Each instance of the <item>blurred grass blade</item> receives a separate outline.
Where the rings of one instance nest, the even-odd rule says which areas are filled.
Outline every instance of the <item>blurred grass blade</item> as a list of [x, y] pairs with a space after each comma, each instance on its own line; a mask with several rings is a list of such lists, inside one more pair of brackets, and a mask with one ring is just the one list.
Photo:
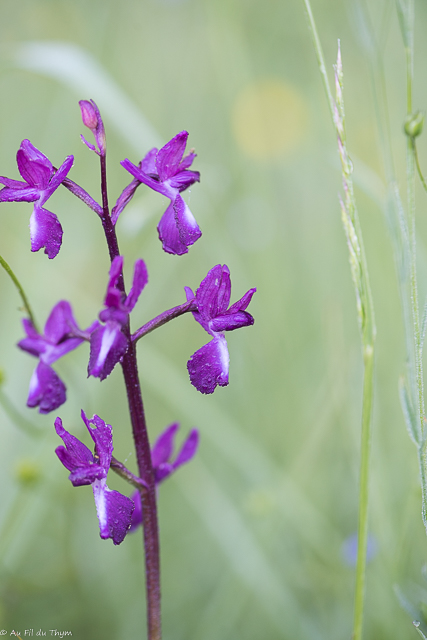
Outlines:
[[[319, 631], [315, 631], [315, 625], [310, 622], [307, 612], [300, 616], [301, 608], [291, 590], [286, 587], [271, 565], [269, 560], [264, 554], [262, 548], [237, 510], [198, 457], [187, 473], [176, 476], [176, 480], [183, 490], [185, 497], [189, 500], [228, 559], [231, 567], [245, 584], [254, 594], [265, 610], [279, 633], [283, 633], [283, 626], [286, 619], [286, 633], [291, 637], [319, 638]], [[238, 545], [234, 544], [238, 540]]]
[[412, 26], [414, 21], [413, 4], [412, 0], [396, 0], [396, 6], [399, 22], [400, 27], [405, 48], [410, 49], [413, 45], [413, 30]]
[[425, 340], [425, 336], [427, 325], [427, 298], [424, 306], [421, 325], [421, 351], [423, 350], [424, 340]]
[[399, 395], [407, 429], [410, 437], [416, 445], [418, 444], [420, 435], [418, 429], [418, 420], [412, 405], [405, 380], [402, 375], [399, 379]]
[[[202, 438], [208, 437], [229, 463], [239, 471], [249, 490], [254, 486], [271, 487], [277, 492], [277, 504], [283, 515], [297, 531], [298, 537], [313, 548], [320, 557], [326, 558], [329, 547], [339, 548], [342, 538], [335, 527], [306, 495], [290, 475], [285, 473], [266, 452], [259, 442], [255, 442], [239, 425], [212, 400], [206, 413], [206, 398], [194, 392], [187, 380], [169, 359], [153, 348], [149, 343], [145, 342], [143, 346], [143, 354], [145, 366], [141, 369], [141, 377], [145, 386], [151, 387], [159, 396], [163, 403], [170, 406], [193, 422], [195, 415], [203, 415], [205, 428], [202, 432]], [[298, 505], [297, 512], [293, 505]]]
[[161, 137], [146, 118], [105, 69], [88, 51], [76, 45], [62, 42], [48, 41], [33, 41], [17, 45], [12, 51], [12, 61], [16, 67], [51, 77], [75, 91], [78, 99], [94, 99], [98, 105], [104, 117], [109, 118], [120, 134], [132, 147], [139, 154], [145, 153], [148, 148], [163, 145]]

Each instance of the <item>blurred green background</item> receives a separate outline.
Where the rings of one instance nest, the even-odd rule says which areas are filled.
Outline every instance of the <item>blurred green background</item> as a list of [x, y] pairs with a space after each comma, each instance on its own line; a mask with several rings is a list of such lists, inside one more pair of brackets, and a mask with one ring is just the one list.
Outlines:
[[[229, 334], [230, 385], [204, 398], [189, 384], [185, 362], [207, 337], [189, 315], [175, 321], [139, 343], [140, 368], [151, 438], [177, 419], [181, 424], [180, 439], [195, 425], [202, 431], [198, 458], [161, 487], [159, 498], [162, 556], [164, 640], [336, 640], [351, 637], [354, 569], [345, 551], [356, 529], [362, 365], [353, 291], [337, 196], [341, 185], [336, 144], [305, 19], [302, 0], [72, 0], [0, 0], [0, 174], [18, 179], [15, 156], [21, 140], [27, 137], [58, 166], [69, 153], [76, 157], [70, 177], [99, 198], [98, 161], [78, 139], [83, 130], [77, 100], [94, 98], [103, 114], [107, 133], [110, 199], [112, 203], [130, 178], [118, 163], [126, 157], [137, 163], [152, 145], [160, 146], [184, 128], [190, 132], [189, 143], [199, 153], [193, 168], [201, 170], [201, 181], [186, 196], [204, 237], [181, 258], [163, 254], [155, 228], [166, 201], [142, 187], [119, 221], [118, 230], [128, 283], [136, 257], [145, 258], [151, 279], [132, 316], [133, 328], [184, 299], [183, 286], [196, 287], [213, 264], [227, 263], [232, 275], [232, 302], [254, 285], [258, 290], [251, 304], [255, 326]], [[0, 627], [10, 631], [69, 630], [75, 638], [119, 640], [145, 637], [141, 535], [130, 535], [119, 548], [100, 540], [91, 488], [73, 488], [55, 455], [54, 417], [60, 414], [67, 429], [85, 439], [80, 408], [113, 424], [115, 456], [136, 469], [120, 368], [104, 382], [86, 378], [88, 351], [84, 346], [54, 366], [68, 387], [68, 402], [53, 415], [41, 416], [25, 407], [29, 381], [36, 360], [14, 346], [22, 336], [20, 300], [3, 270], [0, 274], [0, 365], [5, 377], [0, 396]], [[421, 519], [416, 453], [406, 433], [397, 395], [397, 381], [403, 367], [402, 328], [393, 261], [383, 210], [383, 170], [378, 145], [363, 5], [355, 0], [313, 0], [313, 7], [330, 72], [340, 37], [344, 68], [348, 147], [354, 161], [358, 203], [371, 276], [378, 331], [371, 492], [370, 528], [376, 553], [368, 565], [366, 639], [416, 638], [409, 615], [399, 607], [394, 586], [416, 600], [427, 551], [427, 541]], [[52, 262], [41, 252], [31, 255], [28, 227], [31, 204], [2, 204], [0, 212], [0, 252], [16, 272], [28, 294], [41, 326], [57, 300], [70, 299], [80, 326], [88, 326], [100, 311], [107, 281], [108, 259], [98, 218], [65, 190], [56, 192], [48, 204], [65, 229], [59, 256]], [[404, 54], [393, 1], [377, 0], [369, 6], [374, 31], [383, 33], [383, 56], [395, 160], [404, 194], [405, 141], [402, 131], [405, 108]], [[427, 102], [426, 39], [427, 7], [416, 2], [415, 107], [425, 109]], [[418, 213], [421, 300], [427, 291], [426, 199], [420, 190]], [[422, 136], [419, 145], [421, 165], [427, 168], [427, 150]], [[110, 477], [109, 486], [127, 492], [121, 479]]]

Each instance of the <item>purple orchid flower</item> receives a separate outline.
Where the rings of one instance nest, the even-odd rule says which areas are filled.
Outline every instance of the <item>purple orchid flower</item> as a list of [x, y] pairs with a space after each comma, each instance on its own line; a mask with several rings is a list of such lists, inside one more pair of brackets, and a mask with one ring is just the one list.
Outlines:
[[61, 419], [58, 417], [55, 421], [55, 430], [66, 446], [58, 446], [55, 451], [62, 464], [71, 472], [69, 478], [73, 486], [92, 485], [100, 529], [100, 536], [104, 539], [111, 538], [115, 545], [121, 544], [130, 527], [134, 505], [132, 500], [116, 491], [110, 490], [105, 482], [111, 462], [113, 449], [112, 438], [112, 427], [104, 422], [99, 416], [95, 415], [88, 420], [83, 410], [81, 416], [95, 444], [94, 454], [81, 442], [63, 428]]
[[[228, 308], [231, 294], [231, 286], [230, 273], [227, 265], [216, 265], [208, 273], [197, 290], [195, 296], [197, 311], [192, 312], [194, 317], [213, 338], [210, 342], [194, 353], [188, 361], [187, 366], [191, 382], [201, 393], [212, 394], [217, 385], [228, 386], [229, 364], [229, 354], [224, 332], [234, 330], [241, 327], [253, 325], [254, 319], [246, 310], [257, 288], [253, 288], [246, 292], [242, 298]], [[190, 288], [185, 287], [187, 300], [194, 299], [194, 293]]]
[[[168, 427], [165, 431], [160, 434], [151, 451], [151, 457], [154, 473], [156, 487], [181, 466], [191, 460], [197, 452], [199, 441], [199, 433], [197, 429], [193, 429], [188, 435], [174, 461], [170, 462], [174, 449], [174, 443], [176, 434], [179, 428], [179, 423], [174, 423]], [[132, 517], [132, 522], [130, 531], [134, 531], [142, 522], [142, 508], [140, 491], [136, 491], [132, 496], [135, 507]]]
[[64, 180], [72, 167], [74, 159], [72, 155], [68, 156], [56, 172], [49, 159], [43, 154], [28, 140], [23, 140], [17, 153], [18, 170], [25, 182], [0, 177], [0, 184], [6, 185], [0, 192], [0, 202], [35, 202], [34, 208], [30, 220], [31, 251], [35, 252], [44, 247], [47, 255], [51, 259], [57, 255], [61, 246], [63, 230], [56, 215], [43, 207], [48, 199]]
[[67, 301], [60, 301], [53, 308], [46, 322], [43, 335], [39, 334], [29, 319], [23, 319], [23, 324], [27, 337], [19, 342], [18, 346], [32, 355], [39, 358], [39, 363], [31, 377], [27, 406], [32, 407], [39, 406], [39, 413], [48, 413], [62, 405], [66, 399], [66, 387], [50, 365], [70, 351], [76, 348], [85, 340], [89, 340], [91, 332], [98, 326], [98, 322], [93, 323], [89, 328], [83, 331], [79, 328], [74, 318], [71, 306]]
[[123, 292], [117, 287], [118, 279], [122, 277], [123, 263], [123, 256], [118, 256], [113, 260], [109, 273], [110, 277], [105, 298], [105, 309], [99, 314], [99, 318], [105, 324], [99, 326], [91, 335], [90, 344], [90, 358], [88, 368], [88, 374], [103, 380], [110, 374], [117, 363], [121, 360], [127, 349], [128, 342], [122, 330], [127, 324], [129, 315], [136, 304], [141, 293], [148, 281], [148, 275], [144, 260], [138, 259], [135, 263], [132, 288], [125, 301]]
[[167, 197], [171, 202], [162, 217], [157, 228], [164, 251], [178, 256], [188, 252], [188, 247], [196, 242], [201, 237], [201, 232], [188, 206], [179, 194], [200, 179], [200, 172], [188, 170], [197, 154], [192, 151], [184, 156], [188, 135], [188, 131], [182, 131], [159, 150], [153, 148], [137, 166], [132, 163], [127, 159], [121, 162], [122, 166], [133, 175], [135, 179], [123, 192], [114, 208], [112, 218], [114, 224], [120, 213], [132, 197], [135, 190], [140, 183], [144, 183], [152, 189]]

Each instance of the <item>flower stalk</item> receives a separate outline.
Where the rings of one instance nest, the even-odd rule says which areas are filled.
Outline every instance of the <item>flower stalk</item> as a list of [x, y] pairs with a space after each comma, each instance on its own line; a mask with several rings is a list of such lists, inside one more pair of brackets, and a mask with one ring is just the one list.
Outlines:
[[[150, 451], [150, 447], [137, 364], [136, 348], [131, 338], [129, 317], [123, 330], [127, 343], [127, 348], [122, 361], [122, 369], [125, 383], [139, 474], [141, 479], [145, 486], [140, 489], [142, 508], [143, 540], [145, 552], [145, 567], [146, 583], [148, 640], [161, 640], [161, 607], [159, 539], [155, 483]], [[108, 199], [106, 167], [106, 148], [100, 155], [102, 201], [103, 213], [101, 219], [108, 247], [111, 262], [120, 255], [115, 227], [112, 223], [109, 210]], [[125, 287], [122, 273], [120, 273], [117, 284], [118, 288], [125, 294]]]
[[336, 133], [340, 158], [344, 193], [344, 199], [340, 199], [343, 224], [347, 239], [351, 271], [356, 298], [358, 320], [361, 338], [364, 369], [363, 382], [360, 467], [359, 478], [358, 542], [355, 584], [353, 640], [361, 640], [363, 629], [364, 607], [366, 583], [366, 563], [368, 536], [369, 489], [370, 456], [372, 423], [372, 412], [374, 392], [374, 350], [376, 333], [375, 318], [366, 257], [364, 249], [361, 228], [357, 210], [352, 178], [353, 166], [347, 151], [345, 125], [345, 116], [343, 92], [343, 76], [340, 46], [338, 42], [338, 54], [335, 68], [335, 101], [330, 88], [323, 53], [314, 18], [309, 0], [304, 0], [309, 25], [323, 83], [332, 119]]

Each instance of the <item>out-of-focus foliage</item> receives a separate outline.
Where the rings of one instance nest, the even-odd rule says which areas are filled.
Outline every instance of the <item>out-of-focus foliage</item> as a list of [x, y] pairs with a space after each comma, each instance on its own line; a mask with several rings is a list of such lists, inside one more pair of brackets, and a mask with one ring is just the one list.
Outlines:
[[[165, 640], [314, 640], [338, 640], [351, 634], [354, 569], [348, 542], [356, 528], [362, 366], [354, 298], [337, 194], [341, 188], [336, 145], [301, 2], [238, 0], [0, 0], [0, 174], [18, 178], [14, 156], [22, 139], [29, 138], [57, 167], [70, 152], [76, 156], [71, 178], [99, 197], [97, 160], [78, 139], [83, 130], [77, 100], [93, 98], [104, 115], [107, 134], [110, 197], [113, 201], [130, 178], [118, 164], [125, 156], [137, 163], [153, 144], [162, 144], [184, 128], [198, 154], [194, 167], [202, 176], [187, 198], [204, 235], [185, 257], [163, 255], [155, 228], [166, 202], [142, 187], [117, 224], [129, 282], [134, 259], [145, 259], [151, 278], [133, 314], [134, 328], [185, 299], [183, 286], [195, 287], [214, 264], [225, 263], [231, 268], [233, 301], [254, 285], [258, 289], [251, 305], [255, 326], [229, 335], [230, 385], [204, 398], [189, 384], [185, 361], [204, 342], [203, 330], [187, 315], [140, 341], [140, 369], [151, 438], [177, 419], [185, 432], [195, 425], [202, 431], [199, 457], [161, 487], [159, 498]], [[71, 630], [74, 638], [122, 639], [144, 637], [142, 537], [134, 533], [118, 548], [100, 540], [90, 488], [72, 488], [53, 451], [59, 443], [52, 428], [55, 415], [40, 416], [24, 406], [35, 360], [15, 347], [22, 334], [20, 301], [4, 271], [0, 273], [0, 367], [4, 377], [0, 391], [0, 484], [0, 627], [9, 630]], [[345, 77], [348, 148], [354, 162], [358, 204], [370, 270], [378, 331], [370, 522], [376, 552], [368, 566], [367, 638], [416, 638], [407, 614], [400, 609], [393, 587], [418, 581], [426, 556], [427, 542], [422, 525], [415, 450], [407, 436], [398, 400], [397, 379], [404, 366], [400, 312], [388, 235], [382, 209], [383, 173], [378, 145], [362, 4], [355, 0], [314, 0], [313, 8], [331, 72], [340, 37]], [[48, 201], [65, 228], [62, 249], [54, 261], [30, 252], [28, 225], [31, 204], [0, 205], [0, 251], [22, 282], [41, 326], [57, 300], [70, 299], [80, 326], [88, 326], [100, 310], [107, 280], [108, 258], [98, 217], [63, 189]], [[68, 389], [68, 403], [58, 412], [66, 428], [83, 437], [79, 410], [97, 414], [113, 425], [115, 455], [135, 469], [123, 383], [119, 368], [104, 382], [86, 378], [88, 351], [84, 346], [57, 364]], [[405, 74], [403, 49], [393, 2], [380, 0], [371, 7], [373, 28], [383, 33], [383, 57], [397, 171], [404, 167]], [[427, 7], [416, 2], [415, 108], [426, 109]], [[420, 292], [427, 291], [427, 201], [419, 192]], [[427, 167], [424, 136], [418, 142], [421, 165]], [[111, 487], [126, 490], [121, 480], [111, 478]]]

